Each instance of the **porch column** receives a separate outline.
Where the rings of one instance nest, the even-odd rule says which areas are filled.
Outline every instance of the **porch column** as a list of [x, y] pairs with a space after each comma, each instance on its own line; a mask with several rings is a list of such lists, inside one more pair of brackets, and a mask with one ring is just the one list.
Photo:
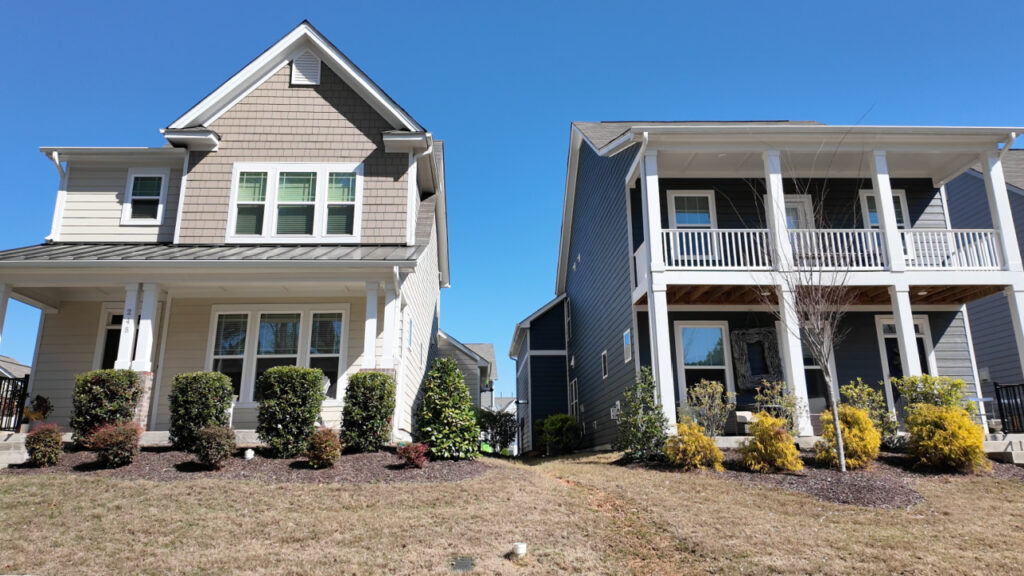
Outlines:
[[139, 372], [151, 372], [154, 340], [154, 330], [158, 296], [159, 291], [156, 284], [146, 283], [142, 285], [141, 305], [139, 310], [140, 318], [138, 324], [134, 359], [131, 365], [132, 369]]
[[1004, 266], [1011, 271], [1022, 271], [1022, 261], [1006, 187], [999, 151], [991, 151], [981, 156], [981, 166], [985, 184], [992, 221], [995, 229], [999, 231], [1001, 248], [1004, 258]]
[[10, 286], [5, 283], [0, 283], [0, 343], [2, 339], [4, 327], [7, 308], [11, 291]]
[[384, 315], [382, 356], [380, 366], [383, 369], [393, 370], [395, 366], [395, 355], [398, 313], [398, 301], [396, 291], [394, 285], [387, 282], [384, 286], [384, 292], [385, 304]]
[[[885, 150], [874, 150], [871, 155], [872, 173], [872, 179], [876, 200], [880, 227], [883, 233], [888, 253], [890, 270], [895, 271], [904, 271], [906, 266], [902, 238], [897, 222]], [[904, 215], [906, 219], [910, 215]]]
[[376, 359], [377, 312], [378, 302], [378, 294], [379, 286], [377, 282], [366, 282], [366, 310], [364, 330], [364, 344], [362, 368], [365, 370], [373, 370], [377, 368]]
[[[659, 397], [663, 412], [667, 420], [668, 431], [671, 435], [676, 433], [676, 389], [671, 356], [671, 330], [669, 324], [667, 304], [666, 287], [662, 285], [649, 290], [648, 310], [651, 335], [652, 368]], [[679, 403], [685, 405], [686, 400], [685, 396], [679, 399]], [[680, 386], [681, 394], [685, 394], [685, 386]]]
[[125, 288], [125, 299], [118, 351], [114, 365], [114, 369], [131, 369], [133, 350], [136, 333], [136, 320], [139, 286], [138, 284], [128, 284]]
[[657, 150], [646, 151], [643, 161], [643, 175], [641, 179], [642, 207], [643, 222], [646, 233], [647, 258], [650, 264], [651, 275], [664, 271], [665, 267], [662, 244], [661, 215], [661, 199], [658, 170]]
[[792, 270], [794, 265], [791, 240], [788, 231], [783, 183], [781, 171], [780, 151], [770, 150], [763, 153], [766, 191], [765, 205], [767, 225], [771, 233], [772, 248], [775, 259], [774, 265], [777, 270], [784, 272]]
[[778, 290], [778, 301], [780, 308], [781, 332], [780, 336], [781, 342], [780, 350], [785, 378], [798, 402], [802, 407], [797, 425], [799, 436], [813, 436], [813, 428], [809, 413], [809, 402], [803, 358], [802, 341], [800, 333], [800, 322], [797, 310], [796, 295], [793, 290], [781, 286]]
[[1010, 314], [1015, 336], [1015, 341], [1017, 350], [1018, 360], [1023, 368], [1024, 366], [1024, 285], [1013, 285], [1005, 288], [1005, 292], [1010, 309]]
[[910, 298], [909, 287], [901, 286], [890, 286], [889, 290], [893, 308], [893, 313], [902, 367], [905, 376], [920, 376], [922, 372], [922, 366], [918, 351], [915, 328]]

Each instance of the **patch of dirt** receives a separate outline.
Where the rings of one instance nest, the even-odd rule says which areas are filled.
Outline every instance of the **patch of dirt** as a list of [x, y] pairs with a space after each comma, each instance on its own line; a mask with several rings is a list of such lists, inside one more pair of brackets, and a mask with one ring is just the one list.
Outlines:
[[26, 464], [14, 466], [0, 471], [0, 475], [63, 474], [133, 480], [147, 480], [163, 482], [185, 481], [205, 478], [250, 480], [266, 483], [307, 483], [320, 484], [343, 483], [397, 483], [454, 482], [481, 475], [489, 466], [479, 461], [432, 461], [424, 469], [406, 468], [402, 459], [393, 453], [344, 454], [334, 467], [316, 470], [309, 467], [306, 459], [270, 459], [257, 454], [253, 459], [246, 461], [239, 454], [225, 463], [221, 470], [213, 471], [195, 462], [192, 455], [181, 451], [143, 449], [131, 465], [115, 469], [104, 469], [95, 464], [95, 454], [87, 451], [66, 452], [57, 466], [46, 468], [37, 468]]

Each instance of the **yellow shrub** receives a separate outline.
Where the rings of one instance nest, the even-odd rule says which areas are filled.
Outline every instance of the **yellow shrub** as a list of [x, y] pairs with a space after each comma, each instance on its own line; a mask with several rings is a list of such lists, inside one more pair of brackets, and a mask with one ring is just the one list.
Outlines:
[[925, 404], [916, 404], [910, 411], [907, 420], [907, 427], [910, 437], [907, 450], [917, 459], [920, 466], [935, 468], [953, 469], [964, 473], [968, 473], [991, 469], [991, 465], [987, 459], [984, 450], [984, 441], [982, 428], [973, 421], [969, 413], [965, 409], [954, 407], [942, 407]]
[[666, 442], [664, 450], [670, 464], [686, 470], [704, 469], [708, 468], [718, 471], [722, 470], [723, 455], [712, 438], [705, 436], [702, 427], [694, 422], [688, 421], [677, 425], [677, 436], [670, 437]]
[[786, 420], [774, 417], [765, 412], [761, 412], [756, 415], [756, 420], [751, 426], [752, 439], [745, 441], [740, 447], [744, 465], [751, 471], [764, 473], [778, 471], [797, 471], [802, 470], [803, 464], [793, 438], [786, 428], [787, 424]]
[[[851, 469], [867, 467], [877, 458], [881, 442], [881, 435], [872, 422], [867, 411], [845, 404], [839, 406], [840, 427], [844, 443], [844, 453], [847, 467]], [[816, 460], [820, 463], [838, 468], [835, 433], [832, 420], [823, 418], [823, 431], [822, 438], [815, 446]]]

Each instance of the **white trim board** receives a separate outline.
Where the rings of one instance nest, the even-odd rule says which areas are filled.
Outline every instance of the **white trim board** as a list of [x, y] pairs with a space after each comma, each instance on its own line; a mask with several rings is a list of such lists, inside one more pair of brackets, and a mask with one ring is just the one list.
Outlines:
[[[162, 167], [148, 168], [140, 168], [134, 167], [129, 169], [122, 199], [122, 211], [120, 223], [123, 226], [160, 226], [163, 222], [165, 212], [170, 176], [170, 168]], [[142, 177], [159, 177], [161, 182], [158, 200], [157, 213], [155, 219], [137, 218], [133, 217], [134, 185], [134, 179]]]

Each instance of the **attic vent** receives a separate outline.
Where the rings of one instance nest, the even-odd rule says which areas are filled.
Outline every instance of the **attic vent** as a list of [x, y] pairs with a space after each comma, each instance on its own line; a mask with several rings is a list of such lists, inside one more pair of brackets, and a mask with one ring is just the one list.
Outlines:
[[291, 66], [291, 85], [320, 85], [321, 60], [315, 55], [311, 51], [307, 50], [294, 59]]

